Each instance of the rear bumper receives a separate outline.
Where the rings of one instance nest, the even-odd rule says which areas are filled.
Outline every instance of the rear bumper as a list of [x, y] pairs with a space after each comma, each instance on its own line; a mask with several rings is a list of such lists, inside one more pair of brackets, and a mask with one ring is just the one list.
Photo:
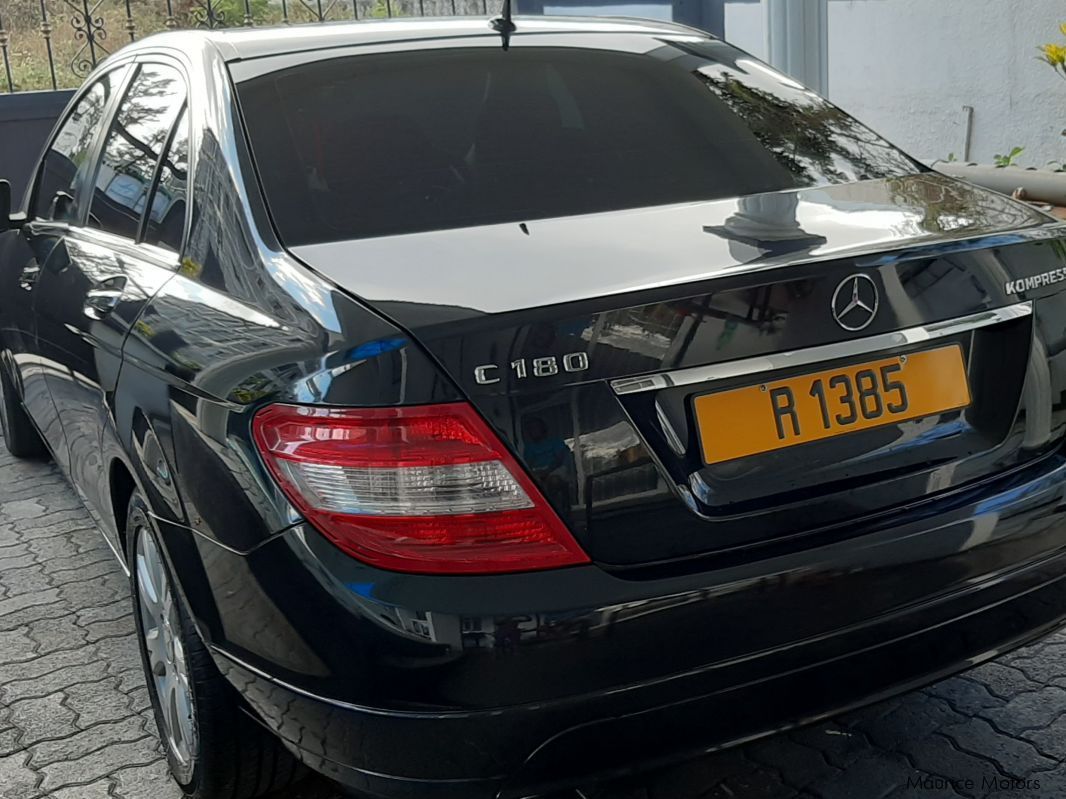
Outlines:
[[[338, 610], [303, 593], [322, 623], [347, 641], [347, 675], [339, 673], [343, 661], [318, 644], [315, 678], [215, 641], [218, 661], [258, 715], [309, 765], [343, 783], [381, 797], [519, 797], [601, 775], [642, 768], [798, 725], [938, 679], [1047, 633], [1066, 620], [1066, 461], [1056, 456], [1040, 468], [939, 512], [777, 559], [670, 580], [621, 581], [591, 567], [553, 574], [554, 594], [545, 595], [551, 575], [447, 581], [403, 577], [372, 583], [365, 570], [343, 576], [344, 565], [310, 532], [273, 549], [273, 561], [288, 553], [317, 558], [316, 579], [331, 586], [334, 603], [348, 591], [346, 612], [362, 625], [345, 628]], [[589, 610], [586, 595], [609, 589], [617, 595]], [[495, 620], [492, 634], [472, 630], [474, 618]], [[301, 628], [308, 647], [319, 631]], [[365, 622], [375, 611], [380, 617], [372, 630]]]

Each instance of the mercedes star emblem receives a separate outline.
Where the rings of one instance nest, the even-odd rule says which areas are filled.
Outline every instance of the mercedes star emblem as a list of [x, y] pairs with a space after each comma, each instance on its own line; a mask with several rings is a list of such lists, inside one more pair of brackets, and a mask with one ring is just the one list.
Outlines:
[[831, 305], [833, 317], [842, 328], [849, 331], [858, 331], [867, 327], [875, 319], [879, 304], [879, 295], [877, 287], [873, 280], [865, 274], [853, 274], [839, 283], [834, 292]]

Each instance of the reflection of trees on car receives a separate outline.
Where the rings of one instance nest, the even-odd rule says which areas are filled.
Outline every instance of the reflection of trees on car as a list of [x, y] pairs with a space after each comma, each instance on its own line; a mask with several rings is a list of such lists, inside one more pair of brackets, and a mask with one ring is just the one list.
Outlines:
[[86, 168], [93, 140], [112, 90], [112, 81], [117, 80], [118, 72], [112, 72], [102, 77], [86, 91], [58, 132], [43, 162], [33, 210], [36, 218], [53, 219], [52, 203], [60, 192], [71, 198], [71, 202], [66, 206], [64, 218], [76, 218], [78, 212], [73, 200], [79, 171]]
[[912, 173], [918, 170], [917, 165], [886, 141], [845, 113], [816, 95], [800, 87], [786, 95], [781, 84], [775, 82], [776, 92], [757, 85], [750, 75], [724, 66], [703, 67], [693, 74], [744, 121], [758, 140], [790, 172], [806, 184], [838, 183]]
[[891, 198], [903, 208], [911, 208], [914, 212], [905, 217], [906, 227], [899, 232], [909, 235], [920, 233], [958, 233], [972, 227], [988, 214], [996, 214], [1014, 220], [1014, 224], [1023, 225], [1027, 217], [1025, 208], [996, 193], [977, 191], [964, 182], [946, 182], [938, 175], [914, 175], [885, 181]]
[[110, 94], [109, 84], [102, 82], [94, 86], [79, 103], [71, 117], [70, 122], [60, 133], [56, 141], [56, 148], [71, 154], [70, 160], [75, 168], [80, 167], [89, 156], [89, 146], [95, 131], [95, 124], [102, 114]]
[[[164, 149], [178, 110], [174, 102], [176, 94], [180, 96], [181, 77], [174, 69], [160, 66], [145, 66], [139, 71], [110, 129], [96, 182], [97, 193], [91, 211], [91, 223], [104, 229], [131, 237], [136, 235], [140, 217], [146, 203], [160, 152]], [[156, 222], [163, 218], [173, 201], [166, 182], [162, 182], [153, 200], [152, 220]], [[178, 171], [169, 160], [171, 180]]]

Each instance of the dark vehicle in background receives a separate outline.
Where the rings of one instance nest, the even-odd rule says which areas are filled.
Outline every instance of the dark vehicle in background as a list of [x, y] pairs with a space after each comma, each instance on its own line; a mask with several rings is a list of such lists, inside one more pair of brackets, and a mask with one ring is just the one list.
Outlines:
[[930, 172], [821, 98], [725, 43], [672, 23], [520, 17], [509, 37], [482, 20], [401, 21], [295, 29], [163, 34], [123, 49], [93, 73], [55, 129], [21, 212], [0, 209], [0, 371], [4, 441], [16, 456], [53, 455], [130, 575], [150, 692], [175, 779], [191, 797], [249, 797], [295, 779], [297, 761], [375, 797], [520, 797], [667, 761], [811, 721], [962, 670], [1054, 629], [1066, 616], [1065, 228], [1027, 205]]

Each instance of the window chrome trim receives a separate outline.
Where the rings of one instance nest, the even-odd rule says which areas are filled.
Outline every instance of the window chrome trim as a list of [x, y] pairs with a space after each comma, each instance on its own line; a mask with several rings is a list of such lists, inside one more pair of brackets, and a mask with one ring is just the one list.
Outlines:
[[797, 350], [781, 352], [739, 360], [638, 377], [611, 380], [611, 387], [619, 396], [704, 382], [711, 382], [872, 353], [934, 340], [1000, 323], [1027, 317], [1033, 313], [1032, 301], [1026, 301], [957, 318], [851, 340]]

